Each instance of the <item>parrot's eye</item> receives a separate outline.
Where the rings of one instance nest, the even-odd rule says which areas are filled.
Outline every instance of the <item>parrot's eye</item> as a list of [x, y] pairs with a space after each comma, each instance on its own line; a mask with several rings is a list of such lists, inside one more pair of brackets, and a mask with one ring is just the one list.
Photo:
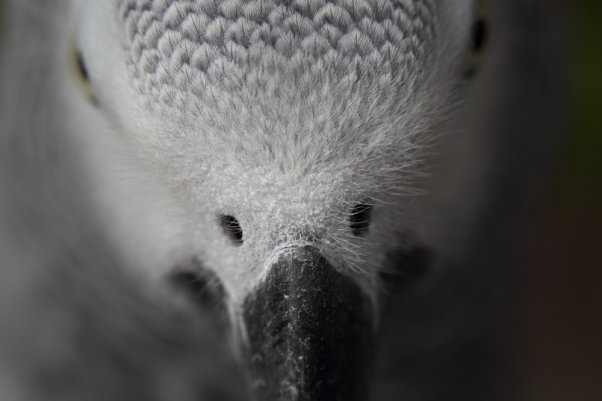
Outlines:
[[470, 49], [470, 61], [466, 76], [470, 77], [478, 70], [488, 46], [490, 33], [490, 20], [484, 5], [480, 2], [471, 28]]
[[371, 205], [364, 203], [360, 203], [355, 206], [352, 210], [350, 216], [350, 227], [354, 236], [362, 236], [368, 233], [370, 222], [372, 208]]
[[76, 79], [79, 85], [91, 101], [96, 104], [97, 102], [93, 90], [89, 73], [83, 56], [81, 52], [78, 48], [74, 46], [72, 56], [73, 60], [72, 65], [73, 63], [74, 74], [76, 75]]
[[488, 30], [488, 24], [485, 18], [479, 18], [474, 24], [472, 28], [472, 51], [474, 55], [478, 55], [482, 53], [486, 46]]
[[221, 226], [224, 232], [230, 239], [235, 245], [239, 246], [243, 244], [243, 232], [240, 224], [238, 220], [234, 217], [230, 215], [220, 215], [218, 219]]

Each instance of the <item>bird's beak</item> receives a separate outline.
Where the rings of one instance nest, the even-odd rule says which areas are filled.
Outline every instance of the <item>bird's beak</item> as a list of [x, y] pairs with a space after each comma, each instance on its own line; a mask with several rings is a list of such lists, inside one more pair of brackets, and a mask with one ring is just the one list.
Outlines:
[[279, 255], [271, 266], [265, 280], [245, 300], [243, 313], [249, 342], [248, 352], [251, 366], [252, 382], [256, 397], [260, 401], [276, 400], [289, 401], [352, 401], [365, 399], [368, 391], [367, 385], [370, 371], [370, 360], [373, 331], [371, 321], [369, 302], [358, 285], [350, 278], [336, 271], [316, 248], [308, 246], [290, 249]]

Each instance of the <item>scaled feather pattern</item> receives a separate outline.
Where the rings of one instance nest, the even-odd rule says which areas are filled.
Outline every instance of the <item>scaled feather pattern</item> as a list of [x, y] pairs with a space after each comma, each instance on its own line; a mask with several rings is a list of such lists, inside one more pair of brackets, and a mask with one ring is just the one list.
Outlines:
[[329, 2], [322, 0], [273, 1], [267, 0], [192, 1], [188, 0], [169, 1], [161, 0], [121, 0], [117, 10], [124, 23], [129, 53], [129, 62], [142, 92], [153, 97], [158, 94], [162, 103], [178, 107], [186, 106], [190, 100], [205, 95], [207, 84], [225, 84], [252, 87], [262, 90], [274, 89], [270, 82], [275, 74], [286, 72], [285, 76], [293, 76], [300, 81], [314, 81], [330, 77], [346, 77], [352, 81], [363, 75], [370, 75], [375, 83], [382, 85], [401, 85], [425, 63], [426, 51], [435, 34], [436, 6], [432, 0], [410, 1], [358, 0], [345, 0]]

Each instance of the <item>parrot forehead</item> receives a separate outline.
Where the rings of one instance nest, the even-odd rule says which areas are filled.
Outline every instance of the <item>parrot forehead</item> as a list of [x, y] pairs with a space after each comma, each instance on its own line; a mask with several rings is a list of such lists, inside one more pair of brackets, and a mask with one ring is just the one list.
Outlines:
[[[119, 0], [117, 10], [124, 29], [124, 44], [127, 55], [127, 63], [135, 86], [149, 106], [157, 110], [173, 109], [195, 114], [207, 109], [207, 99], [241, 91], [254, 98], [287, 97], [287, 92], [298, 93], [308, 88], [346, 86], [342, 91], [353, 97], [355, 93], [372, 89], [372, 98], [377, 88], [400, 88], [412, 83], [428, 62], [429, 46], [436, 33], [436, 0], [340, 0], [336, 1], [310, 0], [285, 1], [281, 0]], [[357, 101], [365, 100], [356, 94]]]

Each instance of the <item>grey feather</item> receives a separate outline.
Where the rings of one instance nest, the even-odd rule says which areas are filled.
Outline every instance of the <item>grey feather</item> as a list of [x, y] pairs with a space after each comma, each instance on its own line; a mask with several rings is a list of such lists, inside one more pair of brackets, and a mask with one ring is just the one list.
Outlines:
[[[213, 324], [213, 320], [170, 298], [167, 291], [157, 292], [144, 277], [137, 277], [131, 262], [121, 254], [114, 241], [102, 227], [101, 220], [105, 218], [95, 199], [91, 199], [92, 175], [87, 175], [83, 141], [78, 142], [64, 85], [61, 59], [63, 27], [69, 15], [64, 2], [41, 1], [36, 4], [20, 4], [9, 9], [10, 23], [2, 59], [2, 81], [0, 168], [0, 264], [0, 317], [2, 324], [0, 339], [0, 399], [17, 401], [50, 400], [164, 400], [235, 399], [244, 386], [226, 339]], [[46, 47], [31, 46], [42, 39]]]
[[[14, 400], [148, 400], [249, 399], [233, 350], [244, 341], [244, 325], [238, 319], [243, 298], [265, 276], [264, 265], [276, 246], [299, 243], [299, 231], [320, 239], [320, 249], [334, 265], [359, 282], [381, 310], [372, 399], [445, 400], [505, 399], [504, 340], [511, 326], [509, 314], [522, 262], [518, 249], [531, 194], [542, 175], [559, 129], [563, 75], [555, 11], [543, 0], [488, 1], [493, 31], [490, 53], [470, 84], [463, 77], [475, 3], [426, 0], [194, 1], [190, 0], [32, 1], [10, 1], [0, 68], [0, 256], [0, 398]], [[216, 324], [213, 312], [192, 307], [165, 280], [190, 259], [193, 272], [206, 265], [223, 283], [233, 331]], [[71, 77], [68, 54], [75, 39], [89, 65], [99, 109], [88, 104]], [[357, 238], [349, 228], [349, 211], [364, 201], [374, 207], [368, 238]], [[236, 248], [222, 232], [216, 215], [235, 214], [244, 230], [245, 246]], [[381, 291], [388, 273], [417, 278], [392, 295]]]

